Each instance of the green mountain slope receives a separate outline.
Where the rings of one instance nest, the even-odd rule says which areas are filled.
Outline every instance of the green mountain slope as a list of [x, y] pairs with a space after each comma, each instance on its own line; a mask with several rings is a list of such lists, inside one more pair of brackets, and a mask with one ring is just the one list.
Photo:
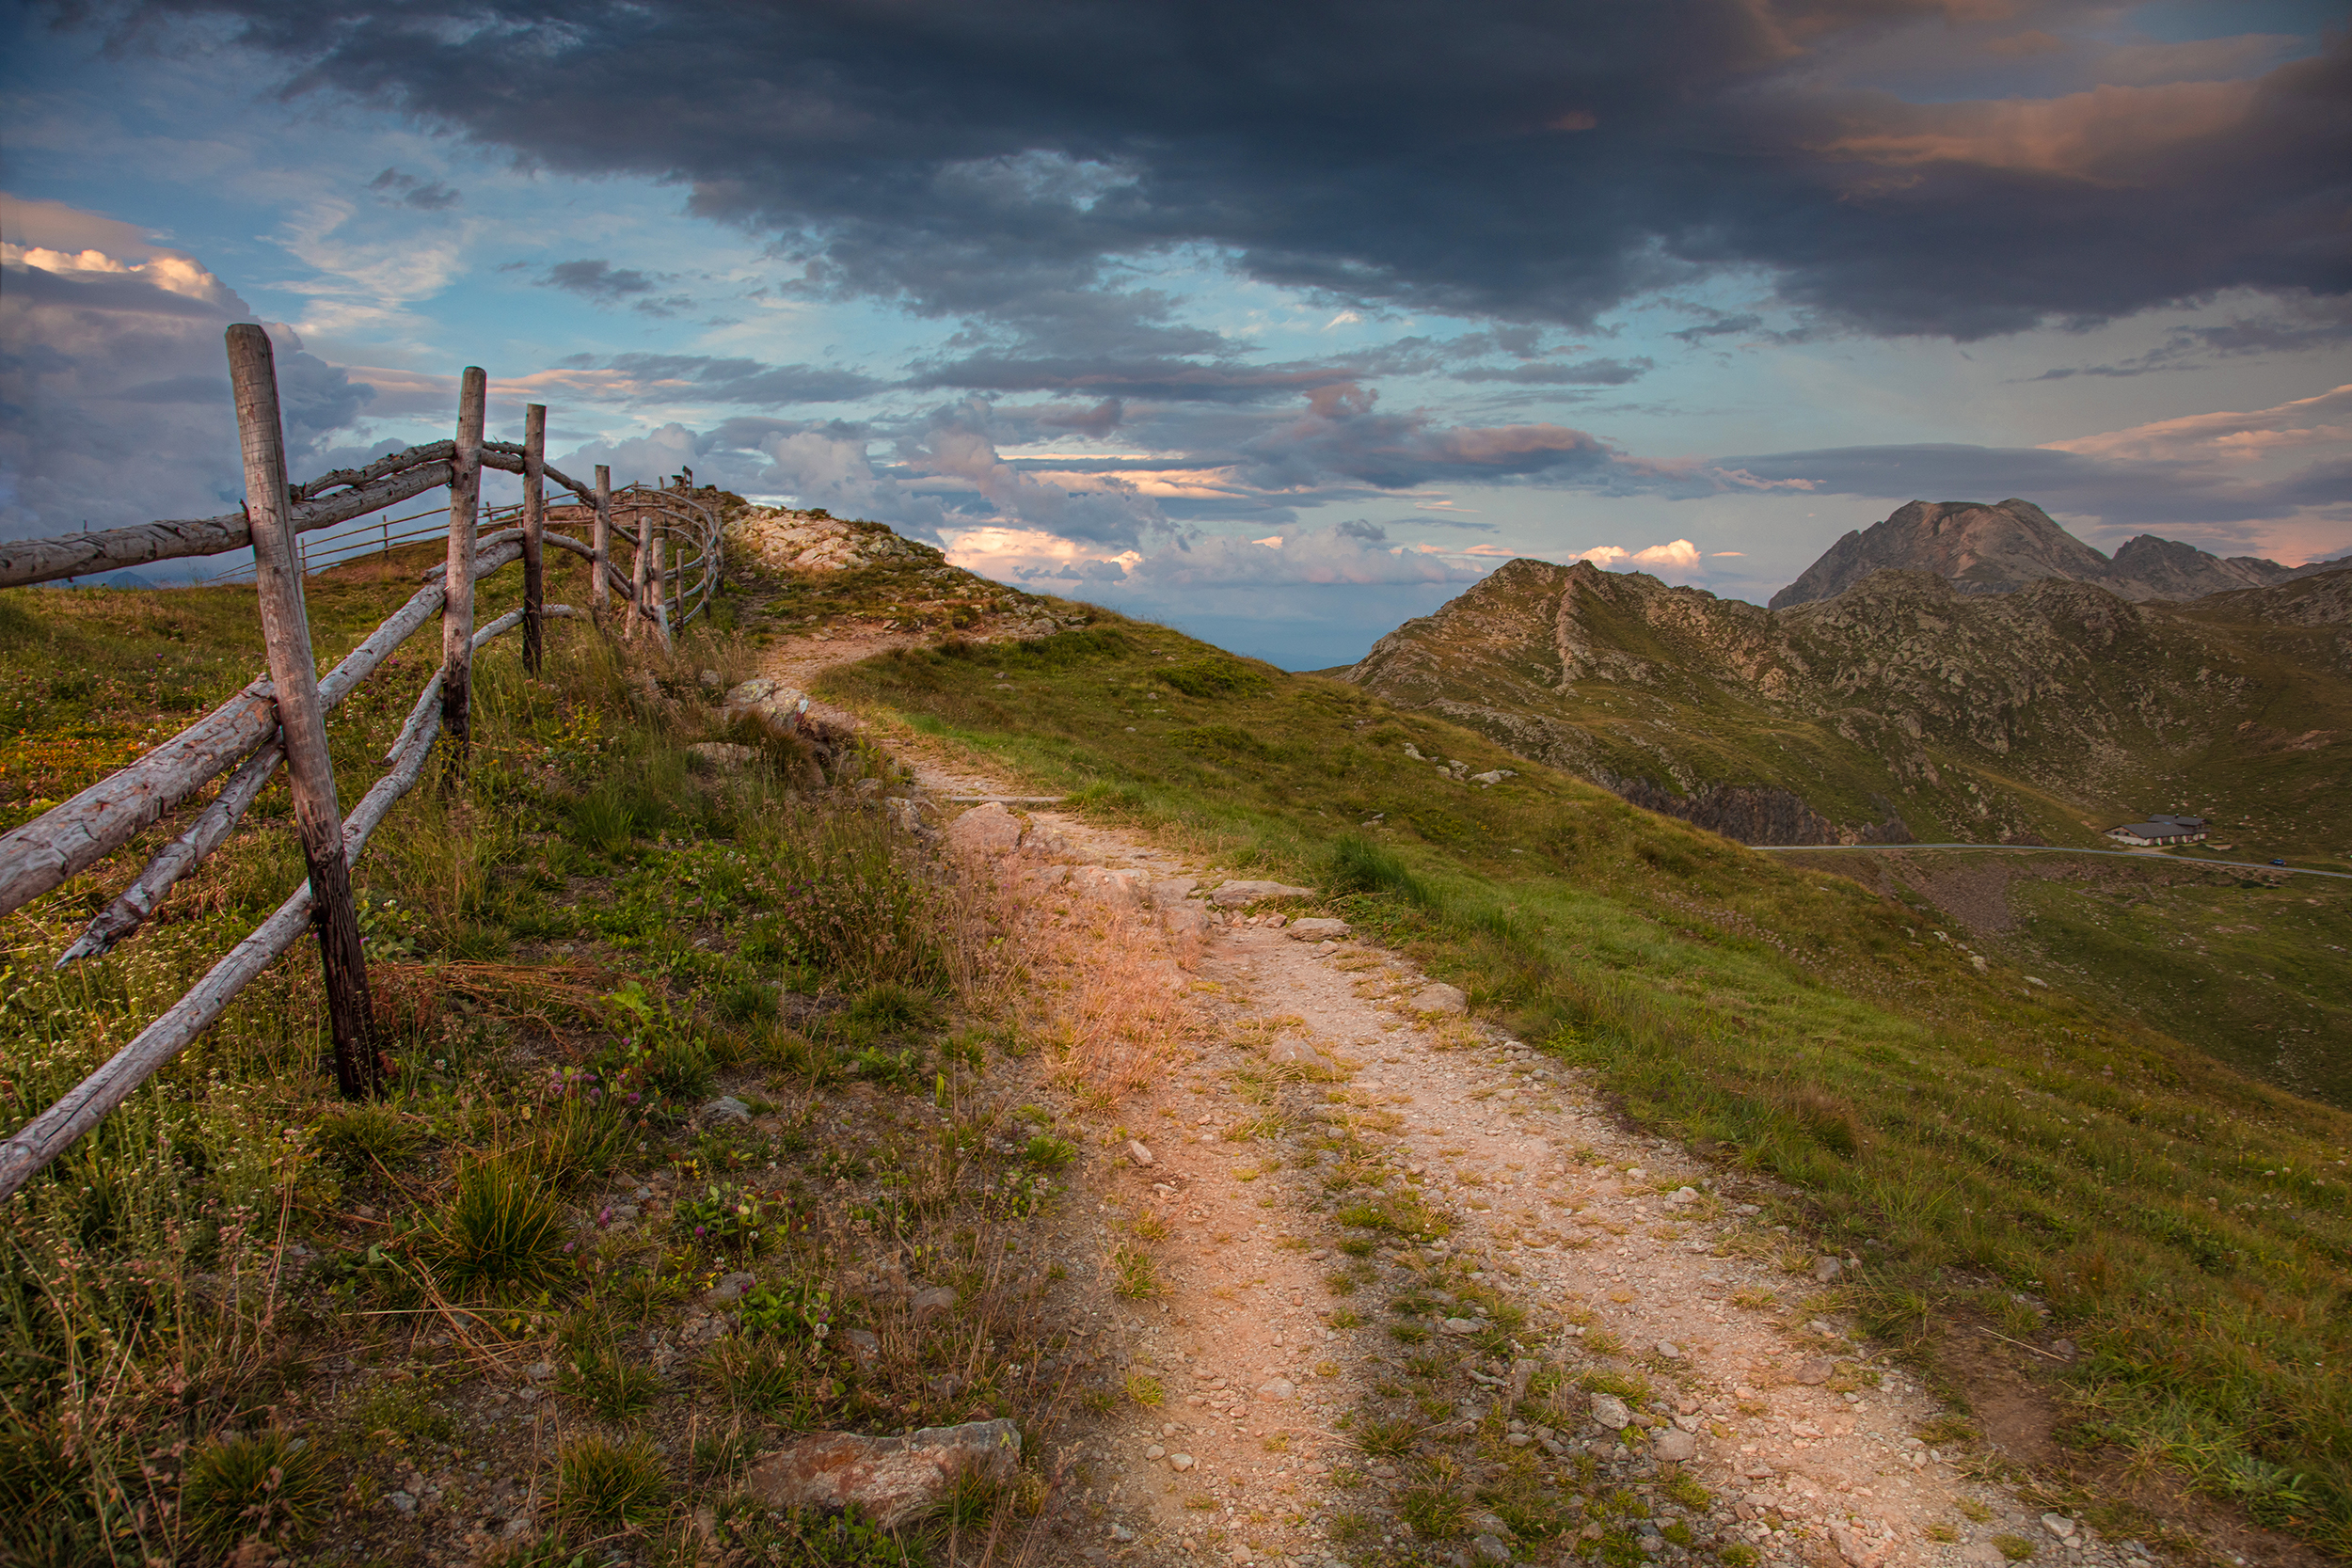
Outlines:
[[2352, 865], [2352, 818], [2337, 809], [2352, 781], [2352, 571], [2183, 603], [2129, 603], [2094, 585], [2051, 578], [2002, 595], [1963, 595], [1932, 573], [1879, 571], [1835, 597], [1772, 611], [1640, 576], [1520, 559], [1451, 603], [1385, 637], [1343, 677], [1401, 705], [1444, 715], [1518, 752], [1599, 781], [1637, 802], [1755, 843], [2010, 842], [2096, 845], [2105, 827], [2165, 809], [2206, 814], [2239, 852]]

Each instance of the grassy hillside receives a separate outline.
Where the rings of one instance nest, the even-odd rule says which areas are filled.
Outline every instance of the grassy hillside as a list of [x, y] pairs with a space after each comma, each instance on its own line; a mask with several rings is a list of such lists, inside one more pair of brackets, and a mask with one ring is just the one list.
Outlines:
[[[1879, 1332], [1927, 1346], [1951, 1323], [2001, 1322], [2018, 1293], [2044, 1299], [2087, 1352], [2069, 1371], [2076, 1448], [2163, 1462], [2258, 1516], [2352, 1550], [2352, 1403], [2337, 1364], [2345, 1351], [2352, 1117], [2246, 1079], [2185, 1045], [1932, 934], [1919, 911], [1838, 877], [1793, 870], [1512, 754], [1481, 736], [1329, 679], [1286, 675], [1160, 628], [1101, 614], [1091, 626], [1020, 646], [958, 645], [883, 657], [831, 676], [827, 694], [974, 749], [1104, 817], [1176, 835], [1236, 871], [1256, 867], [1325, 887], [1331, 908], [1405, 945], [1529, 1039], [1599, 1069], [1630, 1116], [1778, 1175], [1800, 1190], [1812, 1224], [1872, 1259], [1851, 1296]], [[1518, 773], [1489, 789], [1461, 778], [1492, 768]]]
[[1782, 852], [1777, 858], [1835, 876], [1848, 876], [1940, 912], [1936, 920], [2015, 965], [2194, 1046], [2248, 1074], [2340, 1107], [2352, 1109], [2352, 883], [2261, 870], [2201, 866], [2187, 857], [2106, 857], [1988, 850], [1910, 855], [1900, 851]]
[[[806, 1427], [901, 1428], [1009, 1415], [1041, 1432], [1093, 1386], [1082, 1371], [1039, 1372], [1068, 1349], [1067, 1323], [1108, 1297], [1104, 1277], [1026, 1266], [1059, 1222], [1056, 1193], [1088, 1156], [1063, 1118], [1077, 1091], [1049, 1080], [1025, 1029], [1051, 1031], [1054, 1018], [1012, 1009], [995, 965], [1012, 955], [853, 786], [882, 765], [854, 749], [829, 759], [835, 791], [796, 792], [811, 758], [723, 723], [716, 692], [748, 673], [752, 649], [727, 636], [686, 638], [674, 659], [559, 623], [543, 678], [524, 678], [511, 638], [479, 658], [471, 772], [405, 800], [357, 870], [379, 1036], [395, 1065], [390, 1093], [356, 1106], [334, 1097], [314, 948], [303, 942], [236, 1000], [221, 1022], [0, 1210], [0, 1561], [36, 1565], [285, 1561], [694, 1564], [722, 1549], [739, 1561], [850, 1565], [970, 1560], [1027, 1529], [1047, 1484], [1036, 1468], [897, 1531], [755, 1505], [739, 1486], [747, 1458]], [[16, 1126], [103, 1060], [284, 896], [301, 876], [282, 784], [140, 933], [104, 959], [54, 972], [55, 958], [171, 826], [0, 923], [0, 1125]], [[256, 671], [250, 588], [124, 594], [19, 591], [0, 594], [0, 685], [17, 704], [11, 812], [71, 792]], [[344, 799], [357, 798], [434, 658], [423, 639], [337, 712], [330, 729]], [[322, 659], [342, 650], [415, 584], [417, 559], [311, 579]], [[754, 1266], [769, 1285], [744, 1301], [739, 1336], [705, 1305], [714, 1281]], [[751, 761], [714, 765], [691, 749], [711, 739], [752, 745]], [[485, 611], [513, 592], [513, 572], [487, 585]], [[912, 1291], [947, 1291], [917, 1319]], [[723, 1091], [746, 1117], [704, 1109]]]

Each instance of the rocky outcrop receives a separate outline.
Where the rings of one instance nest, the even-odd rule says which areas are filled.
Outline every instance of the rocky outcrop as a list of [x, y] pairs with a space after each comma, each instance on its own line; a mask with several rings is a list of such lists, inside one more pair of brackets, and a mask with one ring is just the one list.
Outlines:
[[2129, 540], [2111, 559], [2070, 534], [2032, 502], [2013, 498], [1997, 503], [1912, 501], [1866, 531], [1849, 531], [1769, 603], [1775, 610], [1834, 597], [1880, 569], [1931, 572], [1965, 594], [2007, 594], [2050, 578], [2096, 584], [2126, 600], [2189, 600], [2218, 593], [2271, 586], [2341, 563], [2318, 562], [2294, 569], [2266, 559], [2243, 556], [2222, 558], [2182, 542], [2143, 534]]
[[806, 510], [750, 508], [727, 522], [724, 542], [737, 558], [771, 570], [791, 572], [845, 571], [893, 559], [941, 561], [943, 555], [936, 547], [905, 539], [881, 523], [835, 518], [823, 509]]
[[1910, 829], [1889, 804], [1885, 820], [1844, 827], [1820, 815], [1792, 790], [1746, 784], [1712, 784], [1685, 798], [1649, 779], [1626, 777], [1597, 769], [1594, 779], [1635, 805], [1683, 820], [1746, 844], [1782, 846], [1914, 843]]
[[811, 1433], [756, 1460], [744, 1479], [747, 1491], [764, 1507], [777, 1511], [803, 1508], [837, 1512], [855, 1507], [866, 1520], [885, 1529], [895, 1528], [947, 1502], [961, 1483], [1004, 1486], [1014, 1478], [1023, 1442], [1013, 1420], [999, 1419], [952, 1427], [921, 1429], [905, 1437], [875, 1437], [838, 1432]]

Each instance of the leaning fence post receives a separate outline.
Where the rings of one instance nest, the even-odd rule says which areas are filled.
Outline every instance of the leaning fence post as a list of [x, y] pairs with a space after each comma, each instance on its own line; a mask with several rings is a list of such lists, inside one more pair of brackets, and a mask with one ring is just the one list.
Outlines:
[[523, 450], [522, 556], [524, 598], [523, 659], [525, 671], [536, 676], [543, 664], [544, 544], [544, 453], [547, 410], [544, 404], [527, 404]]
[[340, 1087], [349, 1099], [373, 1095], [382, 1088], [383, 1065], [373, 1047], [367, 972], [355, 907], [305, 602], [302, 567], [292, 519], [272, 344], [260, 325], [237, 323], [226, 334], [242, 448], [259, 604], [297, 828], [308, 868]]
[[481, 464], [486, 408], [486, 373], [479, 367], [469, 367], [463, 372], [452, 471], [445, 606], [443, 615], [443, 661], [442, 716], [451, 777], [461, 775], [469, 761], [471, 648], [474, 616], [473, 562], [481, 485]]
[[610, 604], [610, 590], [606, 576], [609, 564], [612, 515], [610, 466], [598, 464], [596, 467], [596, 500], [592, 533], [591, 585], [592, 610], [600, 614]]

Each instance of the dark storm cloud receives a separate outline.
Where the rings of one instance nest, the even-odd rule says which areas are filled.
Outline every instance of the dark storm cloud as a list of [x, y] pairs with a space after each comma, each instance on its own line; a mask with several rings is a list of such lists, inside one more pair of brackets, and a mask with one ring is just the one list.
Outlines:
[[685, 397], [770, 408], [802, 404], [843, 402], [866, 396], [883, 385], [867, 376], [839, 368], [806, 365], [772, 365], [750, 358], [631, 352], [601, 359], [582, 354], [560, 362], [566, 368], [611, 370], [629, 402], [673, 401]]
[[[2094, 0], [2026, 0], [1999, 8], [1932, 0], [1665, 0], [1647, 6], [1501, 0], [1472, 7], [1195, 0], [1101, 8], [1065, 0], [713, 8], [675, 0], [587, 0], [556, 12], [520, 0], [385, 6], [344, 0], [162, 0], [139, 11], [229, 14], [286, 64], [291, 90], [342, 90], [566, 173], [626, 173], [688, 183], [694, 211], [774, 236], [805, 291], [888, 299], [923, 312], [1012, 324], [1038, 344], [1096, 338], [1106, 324], [1147, 326], [1166, 311], [1119, 263], [1191, 245], [1217, 247], [1256, 278], [1378, 306], [1525, 322], [1583, 323], [1629, 296], [1721, 269], [1762, 270], [1789, 304], [1869, 331], [1980, 337], [2053, 320], [2085, 323], [2232, 287], [2341, 293], [2352, 287], [2352, 241], [2340, 223], [2352, 184], [2352, 40], [2242, 80], [2088, 87], [2026, 101], [1986, 84], [2010, 34], [2091, 19]], [[1968, 94], [1922, 87], [1941, 69]], [[1868, 90], [1873, 70], [1906, 92]]]
[[2047, 449], [2003, 449], [1954, 444], [1878, 446], [1716, 459], [1714, 472], [1824, 494], [1992, 501], [2019, 496], [2054, 514], [2099, 517], [2118, 526], [2224, 525], [2274, 518], [2300, 508], [2342, 507], [2352, 491], [2352, 459], [2328, 458], [2284, 475], [2249, 476], [2210, 461], [2119, 459]]
[[1655, 366], [1647, 357], [1629, 361], [1605, 358], [1571, 363], [1534, 362], [1503, 367], [1475, 367], [1455, 372], [1454, 379], [1468, 383], [1497, 382], [1527, 386], [1620, 386], [1633, 382]]
[[599, 304], [611, 304], [631, 296], [648, 294], [657, 287], [654, 280], [642, 270], [615, 268], [603, 259], [582, 259], [552, 263], [538, 281], [540, 285], [568, 292]]
[[388, 202], [396, 202], [421, 211], [443, 211], [458, 205], [462, 198], [461, 193], [437, 181], [428, 182], [421, 177], [407, 174], [395, 167], [388, 167], [368, 183], [367, 189]]

